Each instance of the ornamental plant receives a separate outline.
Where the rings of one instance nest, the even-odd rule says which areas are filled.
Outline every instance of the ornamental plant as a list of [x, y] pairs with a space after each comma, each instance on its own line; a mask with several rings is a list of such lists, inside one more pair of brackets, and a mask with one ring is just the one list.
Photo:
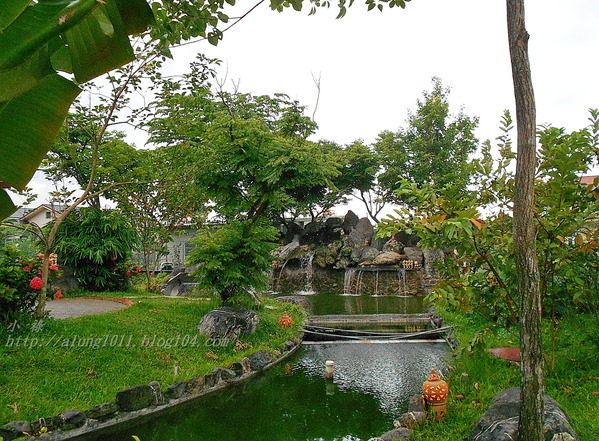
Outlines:
[[60, 226], [57, 233], [55, 250], [58, 255], [63, 256], [62, 260], [76, 278], [81, 288], [91, 291], [122, 291], [130, 288], [130, 276], [140, 272], [141, 268], [129, 263], [132, 251], [137, 242], [137, 236], [134, 229], [124, 216], [115, 210], [102, 210], [92, 207], [88, 207], [72, 213], [67, 218]]
[[[32, 312], [40, 290], [43, 284], [41, 277], [41, 267], [44, 255], [39, 253], [34, 259], [26, 258], [18, 248], [11, 243], [0, 248], [0, 322], [9, 323], [20, 313], [28, 313]], [[62, 275], [58, 265], [54, 264], [49, 266], [49, 286], [52, 287], [51, 282]]]

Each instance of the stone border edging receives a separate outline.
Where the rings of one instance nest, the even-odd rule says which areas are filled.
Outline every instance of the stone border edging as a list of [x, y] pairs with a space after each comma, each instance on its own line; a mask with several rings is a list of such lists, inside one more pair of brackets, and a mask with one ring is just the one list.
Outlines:
[[[245, 359], [249, 369], [239, 375], [234, 371], [235, 377], [225, 379], [218, 375], [223, 371], [229, 371], [229, 369], [218, 367], [206, 375], [189, 379], [185, 381], [176, 382], [173, 386], [180, 384], [185, 384], [185, 391], [182, 396], [178, 398], [168, 399], [158, 390], [159, 395], [168, 402], [164, 404], [155, 405], [132, 411], [118, 410], [111, 419], [103, 421], [86, 417], [81, 426], [67, 431], [59, 429], [48, 432], [40, 436], [27, 437], [27, 440], [60, 441], [75, 439], [82, 436], [94, 434], [99, 435], [102, 431], [106, 431], [120, 424], [138, 419], [147, 419], [151, 416], [156, 416], [181, 404], [190, 402], [223, 389], [232, 384], [236, 384], [251, 378], [264, 371], [273, 367], [296, 352], [301, 346], [303, 338], [303, 333], [299, 333], [294, 340], [288, 340], [283, 349], [275, 359], [270, 361], [256, 369], [251, 368], [250, 361], [251, 357], [262, 352], [256, 352], [238, 362], [231, 365], [242, 365]], [[62, 412], [58, 417], [48, 418], [49, 421], [58, 418], [64, 419], [63, 415], [76, 411]], [[209, 376], [215, 384], [207, 385], [206, 380]], [[194, 391], [194, 383], [197, 383]], [[84, 415], [86, 412], [78, 412]]]

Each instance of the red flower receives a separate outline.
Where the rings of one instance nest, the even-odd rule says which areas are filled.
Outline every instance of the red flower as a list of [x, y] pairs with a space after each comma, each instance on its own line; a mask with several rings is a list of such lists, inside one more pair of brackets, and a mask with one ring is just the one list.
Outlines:
[[49, 268], [50, 271], [55, 271], [59, 270], [59, 267], [56, 265], [50, 265]]
[[55, 292], [53, 296], [53, 299], [56, 300], [63, 298], [64, 296], [61, 291], [62, 290], [59, 290]]
[[141, 272], [142, 268], [140, 266], [136, 266], [134, 270], [138, 273]]
[[34, 277], [30, 282], [30, 287], [33, 289], [38, 290], [42, 288], [43, 286], [43, 282], [41, 278], [39, 277]]
[[40, 253], [36, 256], [40, 259], [44, 259], [45, 258], [45, 254], [41, 253]]
[[130, 277], [132, 275], [132, 271], [128, 270], [126, 272], [126, 276]]
[[28, 272], [30, 272], [31, 268], [28, 266], [24, 267], [23, 266], [22, 270]]

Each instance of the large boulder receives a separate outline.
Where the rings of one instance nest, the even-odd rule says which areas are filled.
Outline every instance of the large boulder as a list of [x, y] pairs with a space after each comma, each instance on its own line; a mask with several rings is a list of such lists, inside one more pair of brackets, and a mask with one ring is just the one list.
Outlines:
[[[520, 405], [520, 388], [512, 388], [503, 391], [494, 397], [490, 406], [477, 422], [471, 433], [470, 440], [475, 441], [512, 441], [518, 439], [518, 428]], [[544, 400], [544, 441], [564, 440], [579, 440], [570, 423], [568, 417], [556, 401], [546, 394]]]
[[326, 220], [325, 225], [325, 237], [324, 239], [327, 244], [331, 242], [339, 239], [341, 235], [343, 220], [339, 218], [331, 217]]
[[422, 264], [424, 256], [424, 255], [421, 249], [416, 247], [406, 247], [408, 246], [404, 247], [404, 253], [407, 257], [408, 260], [416, 261], [417, 262], [421, 264]]
[[354, 230], [359, 220], [358, 216], [352, 211], [350, 210], [349, 209], [345, 216], [342, 224], [342, 228], [343, 232], [347, 235], [348, 234], [353, 230]]
[[393, 237], [385, 243], [383, 247], [383, 251], [386, 252], [391, 251], [389, 252], [394, 252], [402, 255], [404, 246], [401, 242], [399, 242]]
[[327, 234], [327, 228], [324, 222], [317, 221], [313, 221], [305, 225], [304, 229], [302, 231], [299, 236], [300, 244], [304, 245], [307, 244], [317, 244], [322, 243], [326, 240]]
[[365, 240], [365, 244], [371, 244], [373, 238], [375, 233], [374, 228], [368, 218], [364, 217], [359, 219], [356, 225], [355, 229], [360, 232], [364, 236]]
[[233, 341], [242, 336], [249, 335], [255, 332], [257, 324], [259, 323], [259, 317], [256, 312], [239, 307], [221, 307], [211, 311], [204, 316], [198, 326], [198, 331], [212, 340], [229, 340]]
[[405, 258], [405, 256], [394, 252], [384, 252], [377, 255], [373, 262], [374, 265], [393, 265], [398, 264], [401, 260]]

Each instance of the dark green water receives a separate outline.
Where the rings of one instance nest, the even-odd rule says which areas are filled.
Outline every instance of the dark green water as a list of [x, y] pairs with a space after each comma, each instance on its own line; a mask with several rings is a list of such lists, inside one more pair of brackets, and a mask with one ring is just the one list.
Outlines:
[[383, 296], [359, 295], [317, 294], [304, 296], [310, 301], [310, 310], [313, 315], [343, 314], [384, 314], [388, 313], [397, 314], [410, 314], [421, 313], [425, 310], [422, 296], [412, 296], [402, 297], [389, 295]]
[[[432, 367], [439, 368], [445, 365], [444, 360], [448, 353], [447, 345], [431, 343], [395, 343], [391, 344], [322, 344], [305, 346], [292, 359], [258, 377], [178, 408], [149, 422], [98, 437], [92, 440], [131, 441], [134, 434], [144, 441], [359, 441], [379, 435], [391, 429], [393, 419], [406, 410], [409, 397], [418, 392]], [[325, 360], [335, 360], [335, 380], [331, 383], [323, 378]], [[294, 366], [290, 373], [286, 373], [285, 364]]]

